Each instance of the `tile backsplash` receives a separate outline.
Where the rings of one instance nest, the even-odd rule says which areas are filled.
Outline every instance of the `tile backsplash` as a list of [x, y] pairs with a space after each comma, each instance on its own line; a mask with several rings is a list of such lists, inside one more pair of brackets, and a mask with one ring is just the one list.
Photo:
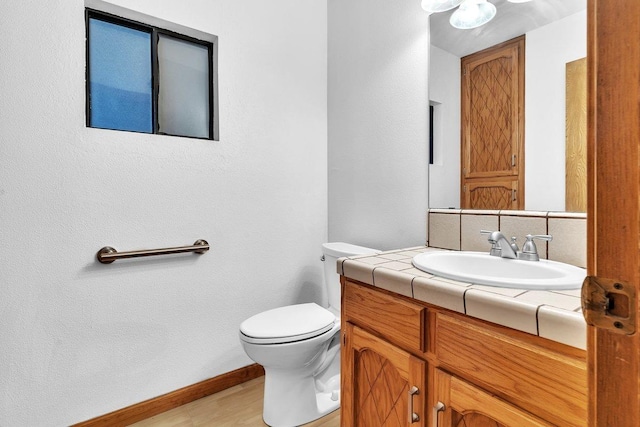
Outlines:
[[457, 212], [457, 214], [451, 214], [447, 212], [441, 213], [437, 210], [429, 211], [428, 223], [430, 239], [437, 243], [438, 247], [443, 249], [460, 250], [461, 244], [460, 210], [451, 212]]
[[552, 242], [536, 241], [540, 257], [562, 262], [586, 268], [586, 214], [561, 212], [476, 210], [432, 209], [428, 212], [428, 236], [427, 246], [452, 250], [487, 251], [491, 248], [484, 235], [480, 235], [480, 230], [501, 231], [508, 237], [516, 236], [519, 248], [524, 243], [526, 234], [551, 234], [553, 238]]

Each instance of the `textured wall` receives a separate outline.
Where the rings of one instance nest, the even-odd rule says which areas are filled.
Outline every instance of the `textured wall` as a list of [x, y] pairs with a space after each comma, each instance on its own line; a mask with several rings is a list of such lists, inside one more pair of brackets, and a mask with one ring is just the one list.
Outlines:
[[342, 240], [376, 248], [387, 249], [425, 244], [425, 221], [428, 191], [428, 96], [427, 92], [429, 35], [428, 17], [416, 0], [389, 1], [385, 0], [328, 0], [329, 30], [329, 98], [329, 240]]
[[[323, 294], [320, 244], [327, 239], [327, 12], [326, 0], [183, 0], [117, 0], [117, 4], [219, 36], [220, 142], [90, 129], [84, 127], [85, 42], [84, 5], [82, 0], [20, 1], [0, 1], [0, 305], [0, 426], [63, 426], [103, 414], [252, 363], [243, 353], [237, 337], [239, 322], [257, 312], [288, 303], [320, 300]], [[105, 244], [123, 250], [190, 244], [202, 237], [212, 245], [209, 253], [118, 262], [105, 266], [95, 262], [95, 252]]]
[[434, 164], [429, 165], [429, 208], [460, 208], [460, 175], [461, 137], [460, 133], [461, 113], [460, 89], [461, 71], [460, 58], [435, 46], [431, 45], [429, 63], [429, 95], [431, 103], [435, 105], [434, 130]]

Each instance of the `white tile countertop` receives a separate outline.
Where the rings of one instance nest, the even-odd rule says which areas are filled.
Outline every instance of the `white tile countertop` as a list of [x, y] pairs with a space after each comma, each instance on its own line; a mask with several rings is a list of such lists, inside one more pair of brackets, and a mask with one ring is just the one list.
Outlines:
[[422, 246], [418, 247], [382, 252], [375, 255], [356, 256], [338, 259], [337, 272], [349, 278], [454, 311], [582, 349], [586, 349], [586, 324], [581, 311], [580, 289], [568, 290], [541, 291], [485, 286], [451, 280], [429, 274], [412, 266], [412, 258], [420, 253], [441, 250]]

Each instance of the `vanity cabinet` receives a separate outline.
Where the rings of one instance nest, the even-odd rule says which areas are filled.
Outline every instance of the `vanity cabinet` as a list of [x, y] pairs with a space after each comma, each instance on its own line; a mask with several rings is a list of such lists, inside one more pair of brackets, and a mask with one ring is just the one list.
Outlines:
[[522, 332], [476, 319], [366, 284], [342, 277], [342, 382], [341, 425], [365, 427], [388, 426], [467, 427], [587, 426], [587, 386], [586, 355], [584, 351]]

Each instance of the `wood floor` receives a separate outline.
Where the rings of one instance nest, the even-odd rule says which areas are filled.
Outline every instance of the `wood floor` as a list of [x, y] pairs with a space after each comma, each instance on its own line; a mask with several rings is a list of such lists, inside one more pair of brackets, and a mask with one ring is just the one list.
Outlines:
[[[238, 426], [261, 427], [266, 426], [262, 418], [264, 376], [255, 379], [155, 416], [131, 425], [137, 427], [215, 427]], [[340, 411], [338, 410], [320, 419], [305, 425], [305, 427], [340, 427]]]

